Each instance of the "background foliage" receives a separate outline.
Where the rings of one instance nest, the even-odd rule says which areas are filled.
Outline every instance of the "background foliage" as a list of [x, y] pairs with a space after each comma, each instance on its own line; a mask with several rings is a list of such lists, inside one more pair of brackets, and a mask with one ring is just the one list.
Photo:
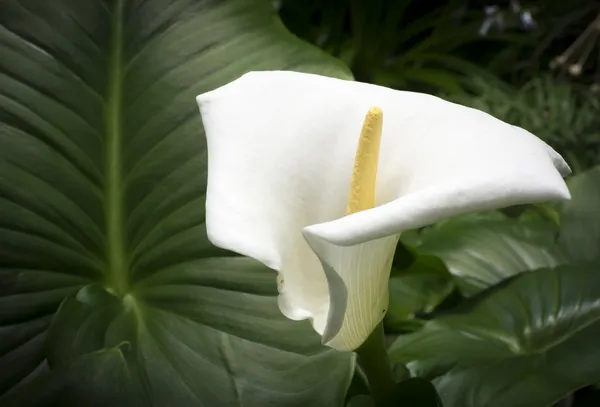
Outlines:
[[[290, 69], [355, 79], [404, 90], [425, 91], [481, 110], [535, 133], [564, 155], [575, 172], [568, 180], [573, 199], [565, 203], [523, 207], [462, 217], [404, 234], [396, 254], [390, 286], [390, 305], [385, 324], [398, 381], [407, 379], [397, 389], [415, 405], [430, 406], [440, 402], [449, 407], [524, 406], [590, 407], [600, 405], [600, 194], [600, 25], [595, 29], [600, 3], [584, 0], [543, 0], [515, 1], [417, 0], [89, 0], [3, 0], [0, 11], [0, 406], [124, 405], [241, 406], [370, 405], [365, 383], [352, 355], [324, 349], [308, 324], [290, 322], [278, 314], [274, 273], [252, 261], [210, 246], [204, 230], [205, 149], [201, 123], [192, 97], [229, 81], [252, 69]], [[486, 14], [483, 6], [496, 6], [496, 13]], [[524, 13], [530, 11], [533, 23], [525, 24]]]

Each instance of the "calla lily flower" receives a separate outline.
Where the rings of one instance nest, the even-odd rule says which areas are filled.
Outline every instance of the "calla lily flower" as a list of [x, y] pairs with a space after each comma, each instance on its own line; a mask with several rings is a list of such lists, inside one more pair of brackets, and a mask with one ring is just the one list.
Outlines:
[[249, 73], [222, 87], [197, 97], [207, 138], [208, 172], [206, 223], [209, 239], [215, 245], [256, 259], [278, 272], [279, 306], [284, 315], [294, 320], [309, 319], [325, 344], [339, 350], [353, 350], [360, 346], [384, 317], [388, 304], [388, 282], [392, 259], [400, 233], [427, 225], [456, 215], [522, 204], [569, 198], [569, 192], [562, 178], [571, 171], [563, 158], [541, 140], [523, 129], [503, 122], [483, 112], [448, 102], [431, 95], [393, 90], [368, 84], [294, 72], [267, 71]]

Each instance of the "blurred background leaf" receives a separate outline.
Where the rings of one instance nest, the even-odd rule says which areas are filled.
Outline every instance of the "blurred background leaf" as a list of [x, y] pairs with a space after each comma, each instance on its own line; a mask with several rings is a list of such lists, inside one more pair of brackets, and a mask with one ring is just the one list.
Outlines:
[[477, 74], [491, 78], [495, 76], [470, 59], [464, 57], [463, 52], [471, 45], [482, 47], [489, 42], [511, 43], [515, 41], [527, 41], [527, 37], [498, 33], [484, 38], [477, 33], [481, 20], [481, 9], [470, 7], [468, 2], [460, 0], [421, 2], [413, 0], [389, 1], [382, 0], [366, 1], [362, 0], [308, 1], [280, 1], [280, 13], [284, 22], [293, 32], [345, 61], [352, 70], [357, 80], [403, 89], [410, 88], [416, 90], [457, 92], [463, 89], [463, 83], [467, 76]]
[[440, 305], [455, 289], [455, 282], [440, 258], [424, 254], [417, 256], [412, 264], [405, 269], [393, 268], [391, 277], [389, 282], [390, 300], [385, 322], [386, 329], [390, 332], [397, 332], [410, 331], [420, 327], [419, 316], [430, 313]]

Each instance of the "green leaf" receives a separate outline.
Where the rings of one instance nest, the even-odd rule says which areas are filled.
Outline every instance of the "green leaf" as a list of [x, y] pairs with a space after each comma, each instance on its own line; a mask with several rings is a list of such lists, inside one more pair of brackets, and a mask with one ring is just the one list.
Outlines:
[[419, 253], [434, 255], [442, 259], [451, 273], [457, 277], [457, 283], [464, 295], [471, 295], [496, 283], [525, 271], [564, 264], [567, 260], [555, 244], [556, 229], [554, 224], [538, 217], [528, 216], [517, 219], [511, 219], [497, 212], [484, 214], [470, 215], [453, 219], [439, 224], [423, 232], [420, 237], [420, 242], [416, 249]]
[[368, 386], [368, 380], [364, 372], [357, 365], [346, 395], [347, 406], [353, 402], [357, 404], [364, 403], [366, 399], [371, 400], [370, 394], [370, 390]]
[[[295, 38], [280, 23], [267, 0], [7, 0], [0, 3], [0, 319], [0, 404], [43, 393], [45, 404], [82, 405], [76, 395], [100, 393], [105, 404], [129, 405], [113, 382], [125, 374], [135, 399], [143, 405], [341, 405], [354, 367], [353, 355], [324, 349], [308, 323], [284, 320], [277, 307], [275, 273], [248, 259], [237, 258], [209, 244], [205, 230], [206, 145], [194, 96], [222, 85], [251, 70], [289, 69], [350, 78], [348, 70], [339, 62]], [[90, 379], [84, 383], [74, 379], [81, 375]]]
[[446, 407], [505, 407], [540, 407], [547, 406], [578, 388], [600, 381], [600, 349], [597, 345], [600, 328], [600, 263], [561, 266], [554, 269], [544, 269], [522, 274], [469, 299], [461, 308], [428, 322], [420, 332], [399, 337], [392, 347], [389, 355], [396, 362], [408, 363], [413, 372], [438, 369], [436, 386]]
[[124, 355], [118, 347], [88, 354], [67, 365], [59, 367], [50, 373], [38, 375], [30, 379], [26, 384], [18, 386], [2, 398], [3, 405], [10, 406], [38, 406], [59, 407], [71, 405], [76, 406], [83, 405], [93, 407], [102, 407], [108, 405], [118, 405], [143, 407], [142, 398], [136, 396], [130, 380]]
[[[320, 352], [319, 339], [305, 323], [294, 324], [282, 317], [269, 296], [265, 297], [251, 285], [274, 274], [255, 264], [254, 269], [244, 266], [248, 258], [219, 259], [220, 271], [238, 281], [248, 280], [238, 293], [223, 289], [208, 289], [199, 285], [184, 285], [175, 278], [163, 285], [141, 287], [136, 293], [127, 296], [121, 301], [95, 286], [84, 287], [77, 295], [66, 300], [57, 313], [49, 332], [49, 362], [51, 367], [60, 367], [80, 355], [85, 355], [95, 343], [97, 347], [120, 346], [127, 360], [132, 388], [146, 388], [148, 398], [159, 405], [229, 404], [266, 403], [273, 400], [289, 405], [301, 405], [312, 402], [311, 395], [302, 396], [307, 387], [319, 392], [318, 403], [336, 403], [337, 391], [329, 395], [325, 386], [338, 385], [339, 379], [350, 375], [347, 364], [340, 363], [337, 352]], [[226, 335], [229, 330], [237, 335]], [[263, 388], [270, 390], [263, 394]]]
[[600, 258], [600, 165], [569, 179], [568, 184], [573, 199], [561, 203], [559, 208], [561, 216], [561, 233], [558, 244], [572, 261], [588, 261]]
[[392, 269], [392, 273], [389, 283], [390, 300], [385, 322], [387, 331], [399, 331], [410, 330], [418, 322], [412, 321], [418, 313], [430, 313], [449, 296], [455, 286], [452, 276], [439, 258], [429, 255], [421, 255], [416, 257], [413, 263], [405, 270]]

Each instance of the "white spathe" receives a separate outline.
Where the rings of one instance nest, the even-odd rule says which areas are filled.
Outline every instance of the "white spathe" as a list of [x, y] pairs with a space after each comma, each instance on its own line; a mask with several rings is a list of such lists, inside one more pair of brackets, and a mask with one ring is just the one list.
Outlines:
[[[571, 171], [564, 160], [542, 141], [525, 130], [505, 123], [483, 112], [448, 102], [430, 95], [393, 90], [373, 85], [293, 72], [267, 71], [247, 73], [236, 81], [197, 97], [206, 133], [208, 150], [208, 179], [206, 213], [208, 236], [215, 245], [256, 259], [279, 272], [279, 307], [291, 319], [310, 318], [327, 345], [344, 350], [357, 349], [383, 317], [388, 303], [387, 287], [392, 257], [399, 233], [457, 215], [519, 204], [569, 198], [569, 192], [562, 178]], [[373, 106], [381, 107], [384, 115], [374, 208], [350, 215], [345, 213], [358, 139], [365, 114]]]

